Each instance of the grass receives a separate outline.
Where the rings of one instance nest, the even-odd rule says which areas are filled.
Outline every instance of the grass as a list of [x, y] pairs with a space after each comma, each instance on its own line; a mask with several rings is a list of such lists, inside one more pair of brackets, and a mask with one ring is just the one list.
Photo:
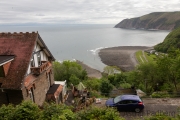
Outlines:
[[147, 62], [155, 62], [156, 58], [156, 55], [155, 54], [151, 54], [146, 52], [144, 52], [144, 55], [142, 50], [139, 51], [137, 51], [136, 54], [136, 59], [138, 60], [139, 64], [141, 64]]

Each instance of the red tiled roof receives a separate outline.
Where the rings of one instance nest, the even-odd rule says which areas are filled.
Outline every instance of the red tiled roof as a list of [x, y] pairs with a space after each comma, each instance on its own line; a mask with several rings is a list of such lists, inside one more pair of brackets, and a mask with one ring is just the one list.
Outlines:
[[29, 74], [29, 75], [25, 77], [24, 84], [25, 87], [28, 88], [32, 86], [34, 81], [36, 80], [36, 78], [33, 74]]
[[8, 74], [5, 78], [0, 78], [0, 83], [2, 83], [2, 85], [1, 87], [5, 89], [20, 89], [29, 64], [36, 41], [37, 41], [38, 33], [32, 32], [34, 33], [0, 33], [0, 55], [15, 55], [15, 57], [10, 66], [10, 68]]

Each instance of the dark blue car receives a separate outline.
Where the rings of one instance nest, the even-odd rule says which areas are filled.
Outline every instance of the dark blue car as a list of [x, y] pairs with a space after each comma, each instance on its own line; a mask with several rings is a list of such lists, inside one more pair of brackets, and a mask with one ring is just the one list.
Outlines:
[[142, 101], [139, 96], [135, 95], [123, 95], [119, 96], [116, 96], [118, 97], [108, 99], [105, 104], [107, 105], [105, 106], [112, 107], [116, 107], [118, 111], [132, 111], [139, 112], [143, 110], [144, 109], [144, 105]]

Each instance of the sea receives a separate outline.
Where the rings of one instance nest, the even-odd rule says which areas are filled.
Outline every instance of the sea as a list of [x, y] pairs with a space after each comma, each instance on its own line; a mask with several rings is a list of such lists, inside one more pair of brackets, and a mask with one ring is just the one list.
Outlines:
[[0, 32], [34, 32], [32, 31], [38, 32], [53, 55], [57, 61], [72, 60], [77, 60], [81, 61], [91, 67], [100, 71], [104, 71], [103, 70], [106, 65], [102, 63], [100, 58], [98, 55], [99, 50], [105, 48], [119, 46], [148, 46], [150, 47], [162, 42], [164, 42], [163, 41], [170, 31], [156, 30], [146, 30], [128, 29], [114, 28], [114, 25], [110, 24], [103, 25], [95, 24], [67, 24], [69, 25], [51, 24], [46, 25], [40, 24], [42, 25], [0, 25]]

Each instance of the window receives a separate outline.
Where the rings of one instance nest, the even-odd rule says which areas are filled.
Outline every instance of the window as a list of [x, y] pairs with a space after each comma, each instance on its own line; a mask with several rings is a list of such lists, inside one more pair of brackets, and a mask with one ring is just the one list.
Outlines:
[[37, 54], [38, 66], [42, 65], [41, 64], [41, 55], [39, 51]]
[[34, 92], [32, 86], [30, 90], [29, 89], [29, 94], [32, 101], [35, 102], [34, 97]]
[[31, 60], [31, 67], [35, 67], [34, 56], [33, 56]]

